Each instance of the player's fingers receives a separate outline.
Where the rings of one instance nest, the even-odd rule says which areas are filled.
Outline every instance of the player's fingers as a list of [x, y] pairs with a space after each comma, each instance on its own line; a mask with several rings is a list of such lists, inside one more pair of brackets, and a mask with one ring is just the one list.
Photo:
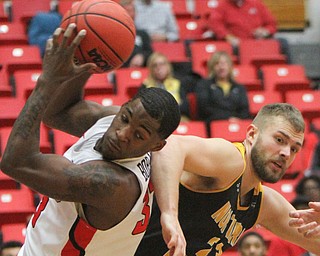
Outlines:
[[289, 222], [289, 226], [292, 227], [299, 227], [304, 224], [304, 223], [303, 219], [299, 218], [295, 218], [297, 219], [291, 219]]
[[63, 31], [63, 29], [61, 28], [57, 28], [54, 32], [52, 36], [52, 47], [53, 49], [57, 48], [57, 47], [59, 44], [58, 40], [60, 36]]
[[87, 31], [86, 33], [86, 30], [82, 29], [84, 30], [80, 30], [80, 31], [74, 39], [70, 45], [70, 49], [73, 51], [79, 46], [81, 41], [83, 40], [86, 35]]
[[317, 224], [316, 222], [312, 222], [305, 224], [300, 226], [300, 227], [297, 228], [298, 232], [301, 233], [305, 234], [309, 231], [315, 228], [316, 228]]
[[70, 23], [72, 24], [69, 24], [63, 35], [63, 37], [62, 41], [60, 45], [60, 49], [61, 47], [62, 49], [66, 47], [67, 46], [70, 39], [72, 35], [75, 28], [76, 28], [76, 24], [74, 23]]
[[309, 206], [317, 211], [320, 211], [320, 202], [311, 202], [310, 201]]
[[308, 231], [304, 234], [306, 236], [304, 237], [311, 238], [320, 238], [320, 226], [318, 226], [314, 228], [313, 229]]
[[51, 38], [49, 38], [46, 43], [45, 53], [46, 52], [48, 54], [49, 54], [53, 47], [53, 39]]
[[293, 211], [289, 213], [289, 217], [294, 218], [299, 218], [300, 216], [299, 212], [295, 211]]

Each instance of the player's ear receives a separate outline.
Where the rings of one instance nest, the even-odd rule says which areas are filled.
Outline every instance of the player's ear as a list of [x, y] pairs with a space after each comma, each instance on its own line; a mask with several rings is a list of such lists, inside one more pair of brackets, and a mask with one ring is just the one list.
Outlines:
[[167, 143], [166, 140], [161, 140], [163, 141], [158, 142], [154, 148], [153, 147], [151, 151], [158, 151], [162, 149], [166, 144]]
[[258, 130], [258, 129], [254, 124], [250, 124], [247, 129], [246, 139], [251, 142], [254, 142], [252, 141], [256, 138]]

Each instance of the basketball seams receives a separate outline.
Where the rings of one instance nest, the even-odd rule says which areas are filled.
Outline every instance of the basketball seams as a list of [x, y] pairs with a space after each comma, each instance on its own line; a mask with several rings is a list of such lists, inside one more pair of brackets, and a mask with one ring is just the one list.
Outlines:
[[100, 14], [99, 14], [92, 12], [93, 13], [88, 12], [84, 12], [82, 13], [78, 13], [70, 15], [70, 16], [62, 21], [63, 22], [74, 17], [76, 18], [76, 22], [77, 21], [77, 17], [75, 16], [81, 16], [86, 17], [87, 15], [98, 16], [99, 16], [111, 19], [112, 20], [116, 21], [122, 25], [127, 29], [129, 30], [133, 37], [135, 37], [135, 33], [130, 29], [130, 27], [125, 24], [125, 23], [118, 19], [111, 16]]
[[[85, 10], [85, 13], [82, 14], [85, 14], [83, 15], [92, 14], [90, 10], [93, 6], [98, 5], [102, 3], [107, 5], [111, 5], [120, 7], [117, 3], [108, 1], [98, 1], [100, 2], [96, 2], [89, 5], [88, 6]], [[122, 21], [115, 18], [114, 17], [101, 14], [97, 13], [93, 13], [99, 16], [101, 16], [116, 20], [121, 24], [127, 28], [132, 34], [135, 38], [135, 32], [134, 32], [124, 23]], [[125, 10], [124, 9], [124, 13], [127, 14]]]
[[[99, 73], [109, 71], [120, 66], [125, 61], [126, 61], [133, 49], [136, 33], [135, 27], [133, 21], [123, 8], [117, 3], [111, 0], [84, 0], [71, 7], [71, 9], [62, 17], [61, 26], [65, 28], [71, 23], [77, 24], [76, 32], [86, 28], [88, 36], [79, 46], [75, 54], [75, 59], [79, 60], [79, 64], [93, 62], [97, 64], [98, 68], [97, 72]], [[114, 36], [111, 32], [114, 31]], [[107, 24], [104, 26], [104, 22]]]
[[[84, 15], [84, 18], [83, 16], [86, 25], [87, 25], [88, 28], [90, 28], [91, 32], [97, 36], [113, 53], [121, 62], [124, 62], [123, 58], [114, 50], [112, 46], [101, 37], [89, 23], [87, 20], [86, 15]], [[114, 18], [113, 20], [115, 20]]]

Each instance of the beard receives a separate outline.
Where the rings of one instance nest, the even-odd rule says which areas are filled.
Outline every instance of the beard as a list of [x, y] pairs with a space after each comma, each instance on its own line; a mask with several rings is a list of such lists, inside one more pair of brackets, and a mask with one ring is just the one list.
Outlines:
[[284, 174], [285, 171], [282, 171], [281, 174], [275, 174], [270, 170], [268, 171], [267, 165], [267, 161], [264, 156], [266, 155], [264, 150], [262, 148], [261, 144], [261, 140], [259, 137], [256, 143], [252, 148], [251, 151], [251, 160], [254, 172], [262, 182], [275, 183], [281, 179]]

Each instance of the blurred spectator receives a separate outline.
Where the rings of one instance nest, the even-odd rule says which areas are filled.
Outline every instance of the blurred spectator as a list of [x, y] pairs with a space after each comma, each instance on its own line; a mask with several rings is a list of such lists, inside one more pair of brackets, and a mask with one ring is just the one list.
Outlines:
[[[137, 29], [136, 30], [135, 46], [131, 55], [127, 61], [121, 66], [124, 67], [144, 67], [146, 66], [146, 62], [149, 56], [151, 55], [152, 51], [151, 40], [148, 34], [145, 30]], [[128, 13], [133, 20], [135, 20], [135, 7], [134, 0], [121, 0], [120, 3]]]
[[150, 37], [152, 41], [175, 41], [179, 40], [179, 32], [177, 22], [170, 5], [164, 2], [151, 0], [136, 0], [136, 11], [135, 22], [137, 29], [141, 29], [146, 30]]
[[240, 256], [265, 256], [266, 254], [267, 248], [266, 243], [264, 239], [259, 233], [253, 232], [247, 232], [240, 238], [237, 247], [238, 247], [238, 251]]
[[208, 70], [209, 78], [199, 80], [196, 86], [195, 91], [197, 98], [198, 110], [199, 118], [209, 123], [213, 120], [224, 120], [234, 118], [246, 119], [250, 118], [249, 106], [246, 88], [242, 85], [238, 84], [233, 78], [233, 65], [232, 60], [229, 54], [223, 51], [218, 51], [212, 55], [208, 62]]
[[320, 202], [320, 177], [316, 175], [311, 175], [309, 176], [303, 177], [299, 182], [296, 187], [296, 192], [298, 195], [302, 195], [307, 197], [309, 201], [318, 202]]
[[[238, 47], [240, 40], [247, 39], [264, 39], [272, 37], [277, 30], [276, 20], [275, 19], [265, 4], [260, 0], [217, 0], [217, 4], [215, 8], [212, 8], [209, 20], [209, 25], [217, 40], [226, 40], [234, 47], [235, 53], [238, 53]], [[282, 48], [282, 52], [289, 57], [288, 50], [288, 41], [282, 38], [279, 40]]]
[[[280, 239], [279, 237], [274, 237], [276, 238], [273, 238], [270, 244], [268, 251], [267, 256], [281, 255], [282, 256], [296, 256], [301, 255], [301, 254], [306, 252], [306, 250], [300, 247], [285, 240]], [[291, 203], [297, 210], [303, 209], [307, 209], [309, 208], [308, 204], [309, 200], [306, 196], [298, 195], [297, 195]]]
[[173, 69], [171, 64], [166, 56], [158, 52], [154, 52], [148, 59], [147, 66], [149, 70], [149, 74], [147, 78], [143, 82], [141, 88], [157, 87], [162, 88], [170, 92], [174, 97], [179, 104], [181, 113], [183, 119], [186, 119], [189, 115], [189, 107], [185, 92], [182, 85], [180, 80], [174, 77], [173, 73]]
[[59, 26], [62, 18], [61, 14], [55, 11], [51, 11], [49, 12], [39, 12], [32, 18], [28, 27], [28, 41], [30, 45], [36, 45], [39, 47], [42, 58], [44, 56], [45, 48], [47, 40]]
[[21, 242], [12, 240], [3, 243], [0, 248], [0, 256], [17, 256], [19, 251], [23, 244]]

